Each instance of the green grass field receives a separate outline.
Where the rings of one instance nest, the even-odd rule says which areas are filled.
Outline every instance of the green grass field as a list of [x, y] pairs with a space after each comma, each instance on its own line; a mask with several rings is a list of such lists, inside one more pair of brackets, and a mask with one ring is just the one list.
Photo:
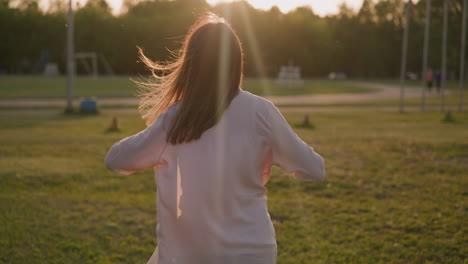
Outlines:
[[[374, 89], [356, 86], [357, 85], [345, 81], [311, 80], [306, 80], [304, 86], [300, 87], [292, 88], [279, 85], [273, 80], [267, 79], [253, 79], [245, 78], [243, 85], [243, 89], [258, 95], [283, 95], [306, 94], [324, 94], [347, 93], [363, 93], [375, 91]], [[0, 99], [29, 98], [65, 98], [66, 94], [66, 77], [20, 76], [0, 76]], [[137, 86], [132, 82], [128, 76], [117, 76], [113, 77], [101, 77], [97, 79], [93, 79], [89, 77], [77, 77], [74, 83], [74, 95], [76, 98], [93, 96], [100, 97], [134, 97], [137, 93]], [[141, 80], [139, 77], [132, 77], [136, 79]]]
[[[297, 133], [326, 158], [327, 178], [323, 183], [305, 183], [293, 180], [278, 169], [273, 170], [272, 180], [268, 184], [269, 208], [277, 233], [279, 264], [314, 263], [466, 263], [468, 259], [467, 239], [468, 141], [468, 113], [455, 113], [456, 123], [442, 123], [442, 114], [433, 112], [400, 114], [389, 112], [310, 112], [315, 129], [296, 129]], [[145, 126], [140, 118], [133, 113], [105, 112], [97, 116], [66, 116], [58, 114], [0, 114], [0, 263], [146, 263], [156, 244], [155, 231], [156, 217], [154, 181], [151, 170], [129, 176], [119, 176], [105, 169], [103, 159], [110, 146], [119, 139], [137, 132]], [[113, 116], [118, 116], [123, 131], [116, 133], [105, 132]], [[288, 121], [293, 125], [302, 120], [302, 114], [286, 114]]]

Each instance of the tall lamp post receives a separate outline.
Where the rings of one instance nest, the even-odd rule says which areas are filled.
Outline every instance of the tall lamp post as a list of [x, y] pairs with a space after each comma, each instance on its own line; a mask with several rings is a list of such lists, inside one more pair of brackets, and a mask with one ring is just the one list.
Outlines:
[[445, 98], [444, 93], [447, 77], [447, 37], [448, 15], [448, 0], [444, 0], [444, 5], [443, 26], [443, 32], [442, 53], [442, 66], [441, 83], [441, 87], [440, 91], [441, 95], [441, 111], [445, 111]]
[[467, 11], [468, 5], [467, 7], [468, 1], [467, 0], [463, 0], [463, 13], [462, 30], [460, 58], [460, 73], [459, 94], [459, 98], [458, 111], [462, 112], [463, 100], [463, 91], [464, 87], [465, 71], [465, 55], [466, 33], [466, 27]]
[[74, 65], [74, 50], [73, 31], [74, 23], [73, 19], [73, 15], [72, 0], [69, 0], [69, 10], [68, 14], [67, 33], [67, 64], [66, 62], [67, 68], [67, 105], [65, 111], [67, 113], [73, 112], [73, 101], [72, 103], [73, 95], [73, 89]]
[[404, 112], [404, 92], [406, 77], [407, 54], [408, 40], [410, 13], [411, 0], [409, 0], [406, 5], [405, 26], [403, 35], [402, 52], [401, 68], [400, 77], [400, 109], [399, 107], [400, 112]]
[[424, 111], [425, 109], [425, 95], [426, 97], [425, 81], [428, 68], [428, 60], [429, 42], [430, 26], [431, 4], [431, 0], [427, 0], [426, 3], [426, 21], [424, 38], [423, 59], [423, 68], [422, 72], [421, 77], [423, 84], [422, 94], [421, 105], [421, 110]]

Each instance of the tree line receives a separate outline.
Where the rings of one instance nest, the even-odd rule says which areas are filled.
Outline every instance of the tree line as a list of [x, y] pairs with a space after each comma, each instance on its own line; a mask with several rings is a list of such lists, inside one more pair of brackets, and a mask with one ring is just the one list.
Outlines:
[[[225, 17], [240, 36], [245, 52], [245, 76], [276, 76], [280, 67], [292, 61], [295, 65], [300, 66], [305, 77], [322, 77], [331, 72], [342, 72], [354, 78], [397, 78], [400, 69], [405, 0], [365, 0], [359, 10], [354, 10], [342, 3], [337, 14], [321, 17], [308, 7], [300, 7], [285, 14], [276, 7], [266, 10], [256, 9], [244, 1], [227, 3], [210, 6], [203, 0], [125, 0], [122, 13], [113, 15], [109, 4], [104, 0], [89, 0], [84, 6], [75, 5], [74, 19], [75, 23], [75, 52], [96, 52], [103, 55], [117, 74], [145, 74], [144, 66], [138, 60], [136, 47], [140, 46], [150, 58], [161, 61], [169, 59], [172, 51], [179, 48], [185, 33], [201, 12], [213, 11]], [[48, 10], [40, 9], [37, 0], [20, 0], [15, 6], [7, 0], [0, 0], [0, 68], [7, 73], [40, 73], [42, 61], [57, 62], [61, 72], [65, 71], [67, 4], [60, 0], [51, 1]], [[422, 0], [412, 5], [411, 12], [407, 70], [420, 74], [422, 67], [422, 52], [426, 14], [426, 1]], [[454, 75], [458, 75], [462, 13], [462, 0], [450, 0], [449, 4], [448, 53], [448, 70]], [[429, 66], [436, 70], [440, 69], [442, 41], [443, 0], [433, 0], [431, 14]], [[79, 73], [84, 70], [77, 64]]]

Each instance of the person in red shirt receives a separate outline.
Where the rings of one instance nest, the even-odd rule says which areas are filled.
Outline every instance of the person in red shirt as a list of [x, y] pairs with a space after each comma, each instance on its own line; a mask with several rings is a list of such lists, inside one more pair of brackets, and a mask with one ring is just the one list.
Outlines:
[[429, 92], [430, 92], [432, 88], [433, 78], [433, 72], [431, 68], [430, 68], [426, 71], [426, 75], [425, 77], [426, 81], [426, 85]]

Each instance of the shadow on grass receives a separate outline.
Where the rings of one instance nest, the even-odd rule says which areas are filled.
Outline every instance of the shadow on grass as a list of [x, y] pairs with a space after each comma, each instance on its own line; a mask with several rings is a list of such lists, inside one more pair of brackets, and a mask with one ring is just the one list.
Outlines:
[[451, 124], [456, 124], [461, 122], [457, 121], [451, 111], [447, 111], [447, 113], [446, 113], [441, 121], [442, 123]]

